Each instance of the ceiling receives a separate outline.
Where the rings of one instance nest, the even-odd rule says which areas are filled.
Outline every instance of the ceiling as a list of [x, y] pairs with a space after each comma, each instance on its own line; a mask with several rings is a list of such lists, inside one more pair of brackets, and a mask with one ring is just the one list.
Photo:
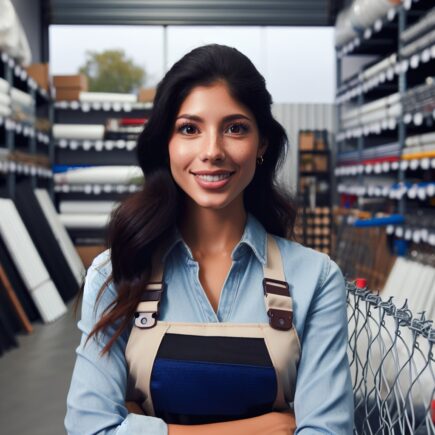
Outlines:
[[211, 25], [298, 26], [324, 26], [333, 25], [337, 11], [342, 7], [344, 0], [42, 0], [43, 12], [46, 24], [149, 25]]

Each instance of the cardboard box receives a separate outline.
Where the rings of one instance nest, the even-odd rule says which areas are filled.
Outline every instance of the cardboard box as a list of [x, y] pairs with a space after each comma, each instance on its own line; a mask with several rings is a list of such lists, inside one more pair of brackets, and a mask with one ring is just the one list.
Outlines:
[[153, 102], [156, 92], [156, 88], [141, 88], [138, 93], [138, 102]]
[[44, 89], [48, 92], [50, 84], [49, 81], [49, 65], [46, 63], [35, 63], [27, 67], [26, 70], [28, 74], [40, 87]]
[[299, 134], [299, 149], [304, 151], [313, 150], [314, 150], [315, 137], [314, 132], [305, 132], [301, 131]]
[[328, 156], [326, 155], [315, 155], [314, 158], [314, 170], [320, 172], [326, 172], [328, 169]]
[[82, 91], [81, 89], [77, 88], [56, 88], [55, 91], [55, 97], [56, 101], [74, 101], [79, 100], [79, 96]]
[[81, 259], [86, 269], [90, 266], [94, 258], [102, 252], [108, 248], [104, 245], [77, 245], [76, 248], [77, 252]]
[[88, 91], [88, 78], [84, 75], [80, 74], [78, 75], [61, 75], [53, 76], [53, 83], [56, 88], [70, 88], [77, 89], [83, 91]]

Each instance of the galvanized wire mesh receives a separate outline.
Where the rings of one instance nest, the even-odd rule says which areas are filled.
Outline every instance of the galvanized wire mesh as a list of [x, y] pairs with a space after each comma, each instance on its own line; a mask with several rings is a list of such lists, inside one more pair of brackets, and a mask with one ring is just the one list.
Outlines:
[[347, 282], [349, 340], [348, 353], [352, 377], [355, 405], [355, 421], [354, 434], [401, 434], [435, 434], [434, 416], [435, 386], [435, 364], [434, 355], [435, 331], [431, 320], [425, 319], [424, 313], [418, 313], [414, 318], [406, 303], [400, 308], [395, 306], [392, 298], [385, 301], [378, 295], [366, 289], [357, 288], [353, 282]]

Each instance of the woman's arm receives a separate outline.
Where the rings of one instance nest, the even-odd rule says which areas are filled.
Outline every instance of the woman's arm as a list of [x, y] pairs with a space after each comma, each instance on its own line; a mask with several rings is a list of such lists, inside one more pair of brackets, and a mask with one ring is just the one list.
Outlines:
[[[257, 417], [221, 423], [194, 425], [168, 425], [170, 435], [225, 435], [229, 434], [234, 435], [265, 435], [269, 434], [274, 435], [293, 435], [296, 428], [295, 416], [292, 412], [273, 412]], [[128, 401], [125, 405], [130, 413], [143, 414], [142, 408], [136, 402]]]
[[323, 276], [314, 294], [307, 317], [305, 322], [301, 345], [302, 353], [299, 365], [294, 403], [297, 422], [296, 435], [311, 435], [316, 433], [336, 435], [351, 435], [353, 428], [353, 396], [348, 359], [346, 354], [348, 341], [345, 282], [338, 266], [328, 258], [324, 270]]
[[124, 434], [133, 435], [167, 435], [168, 428], [165, 422], [159, 418], [128, 413], [125, 402], [127, 379], [127, 367], [124, 354], [128, 333], [124, 334], [115, 342], [109, 354], [101, 357], [100, 352], [115, 329], [110, 327], [106, 334], [101, 334], [97, 341], [92, 337], [85, 346], [86, 338], [103, 311], [115, 297], [114, 289], [110, 287], [106, 289], [95, 310], [96, 295], [108, 276], [98, 270], [94, 265], [103, 262], [100, 255], [89, 269], [86, 279], [82, 305], [82, 316], [77, 325], [82, 332], [81, 342], [76, 351], [77, 356], [67, 400], [67, 411], [65, 419], [65, 426], [68, 434], [81, 435], [98, 433], [104, 435], [113, 434], [120, 435]]
[[293, 435], [295, 430], [295, 420], [293, 415], [289, 412], [273, 412], [257, 417], [234, 421], [201, 425], [193, 425], [189, 426], [181, 425], [169, 425], [169, 430], [168, 435], [258, 435]]

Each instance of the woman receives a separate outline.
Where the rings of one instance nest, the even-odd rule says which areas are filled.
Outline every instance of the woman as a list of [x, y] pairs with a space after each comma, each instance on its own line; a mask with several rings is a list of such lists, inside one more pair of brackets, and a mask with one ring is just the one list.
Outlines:
[[248, 59], [236, 49], [215, 44], [196, 48], [175, 64], [158, 85], [152, 114], [137, 144], [138, 159], [146, 179], [143, 191], [127, 199], [112, 215], [109, 243], [111, 249], [98, 256], [89, 269], [84, 288], [82, 317], [78, 325], [83, 333], [70, 388], [65, 423], [68, 433], [165, 434], [250, 434], [352, 434], [353, 404], [347, 356], [347, 324], [344, 280], [336, 264], [324, 255], [284, 238], [293, 234], [295, 211], [290, 200], [278, 189], [274, 178], [287, 140], [284, 129], [271, 115], [271, 100], [263, 78]]

